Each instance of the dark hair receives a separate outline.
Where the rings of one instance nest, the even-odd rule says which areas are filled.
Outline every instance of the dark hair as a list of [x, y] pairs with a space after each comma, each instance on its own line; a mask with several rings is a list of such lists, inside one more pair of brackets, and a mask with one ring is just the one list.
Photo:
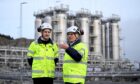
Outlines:
[[77, 32], [79, 35], [84, 35], [84, 31], [82, 29], [78, 29]]
[[81, 28], [79, 32], [80, 32], [80, 35], [84, 35], [84, 32]]
[[38, 32], [41, 32], [41, 27], [40, 25], [37, 29]]

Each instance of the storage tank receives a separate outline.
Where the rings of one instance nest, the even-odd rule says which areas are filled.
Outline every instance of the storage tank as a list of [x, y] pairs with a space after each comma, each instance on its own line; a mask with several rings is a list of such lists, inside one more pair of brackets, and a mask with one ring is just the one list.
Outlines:
[[86, 9], [82, 9], [76, 13], [77, 19], [78, 17], [78, 23], [77, 21], [78, 24], [76, 25], [84, 31], [84, 35], [81, 36], [81, 38], [82, 42], [86, 43], [89, 49], [89, 21], [90, 23], [89, 19], [90, 15], [90, 11]]
[[[43, 22], [50, 23], [52, 26], [53, 28], [52, 22], [53, 10], [51, 6], [50, 9], [46, 9], [43, 14], [44, 15]], [[53, 32], [50, 37], [53, 38]]]
[[67, 21], [67, 16], [66, 12], [70, 9], [67, 8], [69, 7], [64, 5], [62, 4], [59, 6], [54, 7], [55, 14], [54, 14], [53, 18], [54, 32], [54, 39], [57, 43], [58, 42], [66, 41], [66, 35]]
[[44, 16], [43, 21], [44, 22], [46, 22], [52, 24], [52, 20], [53, 12], [53, 8], [51, 6], [50, 8], [45, 10], [44, 13], [45, 18]]
[[107, 19], [104, 19], [104, 17], [101, 21], [101, 48], [102, 46], [101, 51], [102, 51], [103, 59], [107, 59], [107, 49], [106, 51], [107, 47], [106, 49], [107, 46], [106, 46], [108, 38], [107, 40]]
[[119, 33], [119, 23], [118, 22], [120, 21], [120, 17], [117, 15], [111, 15], [113, 16], [109, 18], [108, 21], [110, 22], [109, 29], [109, 40], [110, 50], [109, 48], [110, 52], [110, 58], [113, 60], [119, 60], [120, 58], [120, 43], [119, 38], [120, 40]]
[[94, 51], [94, 54], [100, 57], [102, 56], [101, 48], [102, 50], [101, 41], [101, 22], [102, 12], [98, 11], [96, 11], [93, 15], [92, 13], [91, 20], [91, 25], [93, 29], [93, 33], [95, 38], [94, 39], [93, 45], [90, 46], [93, 46], [94, 50], [93, 48]]
[[76, 20], [76, 16], [73, 14], [68, 14], [67, 26], [69, 27], [72, 26], [76, 25], [75, 18]]
[[37, 28], [40, 27], [40, 26], [42, 23], [43, 14], [42, 16], [41, 12], [35, 12], [34, 15], [36, 17], [35, 20], [35, 34], [34, 39], [37, 40], [38, 38], [38, 36], [39, 38], [41, 34], [37, 31]]

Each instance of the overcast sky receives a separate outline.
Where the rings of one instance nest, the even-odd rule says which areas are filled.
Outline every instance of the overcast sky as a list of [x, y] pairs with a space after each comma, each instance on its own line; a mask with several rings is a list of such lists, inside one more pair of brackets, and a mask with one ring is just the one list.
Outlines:
[[120, 16], [121, 17], [120, 26], [121, 30], [120, 35], [123, 39], [121, 42], [121, 45], [126, 55], [122, 57], [128, 58], [132, 60], [135, 60], [140, 62], [140, 21], [140, 9], [139, 11], [140, 5], [140, 0], [0, 0], [0, 33], [12, 36], [12, 37], [17, 38], [20, 36], [19, 31], [19, 24], [20, 18], [19, 20], [20, 14], [20, 3], [24, 1], [28, 3], [23, 5], [22, 4], [23, 14], [23, 20], [22, 18], [23, 23], [22, 36], [28, 38], [34, 38], [34, 21], [35, 17], [33, 15], [34, 11], [41, 10], [48, 8], [51, 6], [54, 6], [63, 3], [69, 5], [71, 11], [77, 11], [81, 9], [81, 8], [85, 8], [90, 10], [92, 12], [96, 10], [102, 11], [104, 17], [109, 17], [113, 14], [116, 14]]

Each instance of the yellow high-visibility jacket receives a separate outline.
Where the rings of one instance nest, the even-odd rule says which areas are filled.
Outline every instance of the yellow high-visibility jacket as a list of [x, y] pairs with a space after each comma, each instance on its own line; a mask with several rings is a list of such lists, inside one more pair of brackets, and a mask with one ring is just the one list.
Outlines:
[[81, 54], [82, 58], [79, 62], [77, 62], [67, 53], [65, 53], [64, 57], [63, 72], [63, 78], [64, 82], [77, 83], [85, 84], [83, 83], [85, 83], [85, 79], [87, 71], [87, 67], [88, 55], [88, 49], [86, 45], [84, 43], [80, 42], [79, 43], [75, 44], [77, 45], [71, 46], [73, 48]]
[[54, 59], [58, 57], [58, 48], [56, 44], [55, 43], [41, 44], [35, 41], [33, 41], [29, 47], [28, 50], [27, 56], [30, 58], [30, 57], [33, 58], [32, 67], [32, 78], [48, 77], [53, 78], [54, 78], [55, 74], [55, 64]]

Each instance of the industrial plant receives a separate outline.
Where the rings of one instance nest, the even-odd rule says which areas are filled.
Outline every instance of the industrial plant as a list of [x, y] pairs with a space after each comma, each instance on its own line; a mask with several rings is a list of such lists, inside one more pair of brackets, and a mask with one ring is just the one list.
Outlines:
[[[123, 53], [123, 50], [120, 43], [121, 42], [121, 38], [120, 33], [121, 31], [119, 23], [121, 19], [120, 19], [119, 15], [113, 14], [110, 17], [106, 18], [104, 17], [102, 12], [100, 11], [96, 11], [92, 13], [91, 12], [90, 10], [82, 8], [76, 12], [74, 13], [69, 12], [70, 10], [68, 5], [61, 4], [61, 5], [53, 7], [51, 7], [47, 9], [34, 12], [35, 22], [35, 35], [34, 39], [37, 40], [41, 33], [37, 32], [37, 28], [39, 28], [42, 23], [47, 22], [53, 25], [53, 32], [51, 36], [52, 39], [57, 43], [62, 42], [66, 42], [66, 29], [71, 26], [73, 25], [77, 26], [83, 30], [84, 30], [84, 35], [79, 38], [83, 41], [82, 42], [86, 43], [89, 49], [88, 69], [87, 72], [86, 84], [92, 84], [94, 83], [90, 81], [97, 81], [101, 80], [106, 81], [110, 80], [113, 81], [140, 81], [140, 73], [139, 69], [136, 68], [133, 63], [129, 62], [131, 61], [122, 57]], [[27, 60], [27, 52], [28, 47], [21, 47], [15, 46], [17, 47], [9, 46], [0, 46], [0, 84], [30, 84], [32, 83], [31, 76], [31, 67], [28, 65]], [[55, 81], [62, 81], [62, 68], [64, 51], [60, 49], [59, 54], [60, 52], [59, 61], [57, 64]], [[14, 83], [9, 83], [11, 81]], [[58, 82], [55, 84], [59, 84]], [[64, 83], [59, 83], [62, 84]]]

